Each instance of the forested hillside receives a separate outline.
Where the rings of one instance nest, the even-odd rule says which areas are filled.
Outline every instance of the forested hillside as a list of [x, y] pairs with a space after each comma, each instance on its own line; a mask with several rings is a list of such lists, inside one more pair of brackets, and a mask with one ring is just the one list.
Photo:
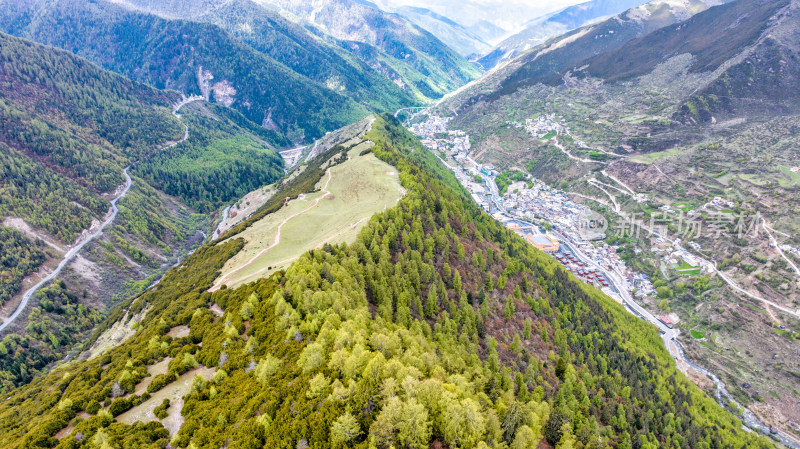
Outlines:
[[43, 241], [33, 242], [18, 230], [0, 226], [0, 304], [4, 304], [20, 289], [23, 278], [36, 270], [46, 258], [43, 248]]
[[[28, 237], [15, 229], [0, 227], [2, 246], [2, 283], [0, 306], [19, 293], [24, 277], [37, 271], [43, 262], [60, 258], [62, 244], [72, 244], [79, 234], [106, 215], [110, 205], [106, 195], [124, 184], [123, 169], [169, 140], [176, 140], [183, 134], [183, 126], [170, 112], [170, 104], [180, 99], [177, 93], [159, 91], [105, 71], [88, 62], [63, 51], [48, 48], [0, 33], [0, 201], [0, 220], [21, 222], [36, 235], [50, 240], [48, 246], [39, 237]], [[5, 387], [27, 381], [48, 363], [62, 357], [63, 353], [102, 318], [96, 303], [88, 305], [89, 300], [97, 300], [101, 290], [95, 285], [89, 298], [78, 290], [67, 291], [61, 282], [41, 291], [33, 300], [35, 305], [17, 334], [4, 335], [0, 348], [0, 381]], [[157, 221], [141, 221], [142, 215], [131, 214], [127, 206], [121, 216], [140, 223], [125, 235], [125, 246], [132, 255], [149, 246], [136, 238], [156, 232], [159, 238], [149, 244], [175, 244], [174, 234], [161, 231]], [[116, 272], [116, 278], [127, 280], [129, 273]]]
[[190, 136], [186, 141], [157, 153], [136, 166], [134, 172], [156, 188], [176, 197], [199, 212], [210, 213], [232, 200], [240, 198], [252, 190], [272, 183], [283, 175], [283, 160], [265, 142], [225, 117], [225, 108], [208, 106], [212, 109], [189, 107], [182, 113], [182, 119], [190, 129]]
[[221, 7], [201, 16], [197, 20], [216, 24], [251, 47], [310, 79], [377, 111], [391, 111], [420, 103], [426, 99], [410, 86], [402, 87], [366, 63], [338, 46], [326, 42], [298, 25], [291, 22], [265, 7], [248, 0], [234, 0]]
[[128, 10], [110, 2], [82, 0], [35, 1], [5, 0], [1, 4], [6, 10], [0, 17], [0, 28], [12, 34], [71, 51], [110, 70], [161, 89], [175, 89], [187, 94], [201, 94], [218, 103], [235, 108], [252, 121], [289, 136], [294, 140], [313, 139], [366, 115], [370, 111], [349, 97], [297, 73], [263, 53], [236, 39], [217, 26], [210, 24], [165, 19], [152, 15]]
[[[367, 137], [375, 141], [374, 154], [397, 168], [407, 193], [397, 206], [373, 217], [353, 245], [328, 245], [305, 254], [287, 270], [233, 290], [207, 291], [225, 261], [242, 248], [239, 239], [204, 247], [128, 307], [129, 314], [146, 313], [143, 321], [134, 324], [135, 336], [98, 358], [62, 367], [24, 387], [9, 392], [0, 403], [0, 427], [10, 447], [164, 447], [218, 448], [223, 447], [511, 447], [606, 448], [772, 447], [768, 441], [742, 430], [740, 422], [693, 386], [676, 368], [653, 327], [631, 316], [612, 300], [577, 279], [479, 209], [437, 159], [388, 116], [379, 119]], [[161, 400], [160, 391], [174, 391], [180, 383], [187, 387], [178, 404]], [[128, 425], [132, 416], [146, 416], [144, 409], [152, 410], [153, 422]], [[157, 362], [165, 371], [140, 384]], [[292, 192], [310, 180], [298, 178], [286, 185]]]
[[428, 99], [437, 99], [478, 77], [481, 71], [430, 33], [398, 15], [383, 12], [368, 2], [348, 0], [320, 0], [313, 2], [301, 0], [261, 0], [267, 4], [272, 5], [285, 14], [295, 17], [313, 31], [339, 45], [356, 55], [372, 67], [409, 91], [418, 92]]
[[180, 138], [183, 128], [169, 112], [169, 104], [179, 98], [178, 94], [162, 92], [101, 70], [89, 62], [72, 56], [65, 52], [46, 48], [0, 33], [0, 115], [0, 181], [3, 193], [0, 203], [0, 216], [12, 216], [24, 218], [31, 226], [42, 229], [62, 240], [71, 242], [81, 230], [89, 227], [92, 219], [102, 217], [110, 205], [100, 196], [124, 183], [122, 172], [124, 167], [165, 141]]
[[[478, 70], [428, 32], [398, 16], [384, 13], [368, 3], [344, 1], [314, 3], [270, 0], [212, 0], [200, 2], [192, 0], [172, 0], [168, 2], [148, 0], [116, 0], [127, 7], [173, 19], [177, 18], [217, 24], [232, 35], [297, 72], [363, 104], [370, 105], [375, 110], [395, 110], [387, 106], [410, 102], [423, 103], [438, 98], [479, 75]], [[291, 24], [274, 9], [299, 23]]]
[[[253, 123], [237, 112], [224, 106], [192, 104], [183, 107], [180, 119], [170, 109], [182, 98], [178, 92], [158, 90], [104, 70], [75, 55], [0, 33], [0, 219], [1, 255], [0, 260], [0, 303], [3, 319], [7, 319], [21, 302], [23, 281], [28, 289], [53, 270], [86, 231], [93, 232], [108, 216], [111, 198], [118, 196], [126, 181], [122, 171], [128, 166], [133, 177], [131, 189], [118, 203], [119, 214], [99, 238], [87, 245], [51, 285], [38, 291], [20, 316], [5, 329], [0, 346], [0, 384], [5, 388], [26, 383], [52, 363], [75, 350], [104, 316], [124, 299], [141, 292], [203, 239], [201, 230], [209, 230], [211, 218], [205, 214], [222, 203], [281, 177], [283, 162], [270, 146], [289, 143], [282, 135]], [[172, 188], [177, 184], [192, 187], [188, 193]], [[182, 142], [186, 127], [189, 131], [187, 141]]]

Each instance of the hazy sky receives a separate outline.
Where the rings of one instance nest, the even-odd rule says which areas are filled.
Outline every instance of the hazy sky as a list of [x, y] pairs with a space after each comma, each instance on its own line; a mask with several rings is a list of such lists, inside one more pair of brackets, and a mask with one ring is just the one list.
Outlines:
[[574, 4], [581, 3], [587, 0], [378, 0], [374, 3], [395, 6], [412, 6], [426, 8], [468, 26], [482, 20], [491, 22], [508, 30], [512, 30], [519, 27], [528, 20], [550, 12], [555, 11]]

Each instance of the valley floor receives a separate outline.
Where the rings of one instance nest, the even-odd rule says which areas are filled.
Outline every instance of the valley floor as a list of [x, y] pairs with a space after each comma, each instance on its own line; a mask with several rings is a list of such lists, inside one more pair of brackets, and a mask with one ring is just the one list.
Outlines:
[[[471, 158], [468, 134], [450, 128], [447, 120], [425, 112], [417, 113], [423, 117], [410, 127], [434, 153], [438, 154], [479, 204], [495, 217], [525, 237], [545, 234], [542, 228], [553, 229], [546, 233], [556, 236], [561, 246], [555, 256], [581, 279], [594, 284], [625, 305], [631, 313], [655, 325], [659, 330], [666, 346], [681, 370], [708, 392], [744, 411], [743, 419], [749, 427], [775, 436], [777, 429], [793, 431], [794, 413], [787, 414], [776, 409], [772, 398], [765, 403], [751, 403], [749, 411], [739, 403], [740, 399], [729, 392], [724, 382], [737, 384], [737, 379], [731, 378], [715, 359], [695, 349], [697, 332], [680, 332], [678, 315], [660, 308], [650, 312], [656, 290], [647, 276], [643, 276], [636, 267], [627, 267], [610, 245], [593, 243], [594, 238], [605, 238], [611, 222], [603, 224], [603, 217], [584, 205], [571, 202], [570, 198], [583, 201], [590, 205], [601, 205], [605, 213], [618, 217], [619, 232], [655, 236], [669, 248], [666, 255], [682, 253], [686, 273], [716, 275], [734, 292], [744, 295], [746, 299], [762, 303], [775, 322], [781, 322], [770, 310], [797, 317], [800, 311], [777, 304], [740, 286], [724, 271], [717, 269], [718, 262], [705, 259], [680, 239], [670, 239], [665, 229], [657, 228], [625, 210], [620, 204], [649, 199], [646, 195], [638, 193], [620, 179], [602, 169], [598, 175], [604, 179], [590, 178], [586, 184], [605, 197], [600, 197], [573, 192], [569, 193], [549, 187], [528, 175], [524, 181], [506, 184], [508, 191], [501, 191], [497, 184], [504, 175], [491, 164], [481, 164]], [[551, 138], [562, 153], [581, 164], [606, 165], [595, 160], [576, 157], [556, 142], [557, 136], [563, 133], [571, 142], [576, 139], [567, 129], [557, 123], [555, 117], [541, 118], [537, 121], [529, 120], [525, 131], [546, 140]], [[780, 439], [788, 447], [800, 447], [797, 435], [781, 432]], [[706, 361], [726, 382], [691, 359]], [[684, 347], [688, 342], [692, 359], [688, 358]], [[773, 247], [780, 252], [780, 247], [772, 236]], [[759, 227], [767, 227], [766, 221], [758, 222]], [[594, 278], [592, 273], [601, 273], [603, 277]], [[579, 146], [588, 146], [584, 141]], [[572, 258], [562, 258], [566, 254]]]

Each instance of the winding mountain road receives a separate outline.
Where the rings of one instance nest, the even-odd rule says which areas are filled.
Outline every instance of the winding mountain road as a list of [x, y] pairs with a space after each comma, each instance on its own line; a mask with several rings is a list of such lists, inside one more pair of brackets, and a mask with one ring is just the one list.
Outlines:
[[[762, 225], [764, 230], [769, 238], [770, 242], [781, 256], [796, 273], [800, 277], [800, 269], [792, 260], [788, 258], [780, 247], [779, 243], [774, 237], [770, 231], [778, 233], [780, 231], [776, 231], [771, 227], [767, 224], [766, 220], [762, 218]], [[784, 232], [780, 234], [786, 235]]]
[[0, 325], [0, 333], [14, 322], [23, 312], [34, 293], [44, 285], [58, 276], [65, 266], [72, 261], [77, 254], [91, 241], [101, 235], [105, 228], [113, 222], [119, 211], [117, 202], [127, 194], [132, 184], [132, 179], [128, 172], [130, 167], [126, 167], [123, 172], [126, 182], [120, 194], [113, 198], [111, 201], [110, 215], [95, 232], [85, 237], [80, 241], [70, 250], [67, 253], [54, 271], [41, 280], [35, 285], [25, 292], [20, 303], [10, 317]]
[[[23, 312], [36, 291], [59, 275], [62, 271], [88, 243], [100, 236], [107, 227], [114, 221], [118, 214], [119, 210], [117, 203], [122, 198], [127, 195], [132, 185], [132, 179], [129, 173], [129, 169], [133, 166], [124, 167], [123, 174], [126, 181], [120, 193], [111, 200], [110, 215], [94, 233], [84, 237], [71, 249], [66, 253], [57, 267], [51, 273], [25, 292], [21, 301], [11, 315], [0, 326], [0, 332], [2, 332], [12, 324]], [[185, 99], [173, 106], [172, 112], [180, 121], [179, 111], [182, 107], [195, 101], [201, 101], [205, 98], [197, 96], [192, 96]], [[157, 151], [172, 147], [187, 140], [189, 136], [189, 132], [188, 125], [184, 124], [184, 135], [180, 140], [173, 142]]]
[[[569, 247], [578, 259], [601, 272], [607, 277], [620, 295], [624, 305], [632, 314], [656, 326], [669, 353], [676, 360], [684, 363], [699, 373], [708, 377], [715, 384], [715, 394], [717, 402], [724, 407], [729, 403], [734, 404], [742, 411], [740, 418], [745, 429], [749, 431], [756, 431], [776, 439], [785, 446], [794, 449], [800, 449], [800, 445], [794, 438], [783, 432], [766, 425], [747, 408], [741, 405], [728, 391], [724, 382], [712, 372], [689, 359], [686, 355], [682, 345], [677, 338], [680, 331], [667, 326], [651, 313], [635, 301], [632, 295], [625, 288], [621, 274], [615, 271], [608, 270], [583, 253], [577, 244], [555, 229], [549, 231], [554, 234], [562, 244]], [[714, 271], [732, 288], [738, 292], [754, 299], [765, 302], [785, 312], [798, 316], [800, 311], [795, 312], [752, 294], [741, 288], [732, 280], [716, 268], [716, 262], [713, 262]], [[507, 213], [499, 201], [496, 206], [503, 214]], [[496, 185], [492, 177], [485, 177], [490, 185]], [[513, 219], [524, 222], [532, 226], [537, 226], [519, 218]], [[643, 226], [644, 230], [655, 233], [656, 231]], [[610, 193], [606, 191], [610, 198], [614, 198]]]

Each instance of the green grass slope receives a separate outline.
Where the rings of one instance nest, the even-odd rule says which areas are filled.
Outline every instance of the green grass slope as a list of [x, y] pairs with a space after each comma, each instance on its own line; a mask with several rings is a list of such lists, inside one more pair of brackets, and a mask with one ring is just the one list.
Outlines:
[[[239, 240], [204, 247], [129, 306], [131, 312], [147, 311], [133, 338], [94, 360], [67, 365], [23, 388], [9, 391], [0, 402], [0, 428], [9, 447], [165, 447], [217, 448], [222, 447], [481, 447], [638, 448], [771, 447], [769, 442], [742, 430], [739, 422], [678, 372], [653, 327], [632, 317], [612, 300], [577, 280], [551, 260], [478, 209], [437, 159], [387, 116], [377, 122], [369, 137], [375, 141], [374, 155], [397, 168], [408, 193], [396, 207], [374, 216], [353, 244], [323, 247], [306, 253], [287, 270], [232, 290], [207, 291], [225, 261], [242, 248]], [[213, 378], [196, 377], [182, 403], [182, 426], [172, 434], [158, 421], [125, 425], [113, 418], [135, 407], [157, 407], [148, 397], [192, 369], [216, 368]], [[142, 394], [133, 394], [150, 366], [169, 357], [166, 373], [155, 376]], [[188, 335], [174, 338], [167, 334], [177, 325], [189, 326]], [[53, 438], [70, 423], [72, 430]]]

